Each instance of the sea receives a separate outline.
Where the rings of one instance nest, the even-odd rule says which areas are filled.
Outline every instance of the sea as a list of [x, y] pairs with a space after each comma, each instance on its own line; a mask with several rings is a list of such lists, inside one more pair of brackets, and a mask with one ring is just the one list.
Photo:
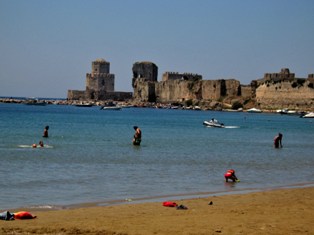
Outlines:
[[[15, 208], [49, 208], [54, 209], [88, 205], [109, 205], [119, 203], [128, 203], [193, 198], [235, 193], [242, 193], [281, 188], [314, 186], [314, 120], [273, 113], [257, 113], [141, 108], [130, 107], [119, 110], [100, 110], [99, 106], [87, 107], [79, 107], [68, 105], [54, 105], [38, 106], [0, 103], [0, 210], [11, 210]], [[133, 126], [138, 126], [142, 131], [142, 142], [140, 146], [132, 146], [132, 140], [134, 132]], [[225, 183], [224, 172], [232, 168], [241, 182], [235, 183]], [[225, 128], [212, 128], [204, 126], [202, 122], [214, 118], [225, 124]], [[274, 150], [273, 139], [279, 132], [283, 134], [283, 148]], [[43, 138], [42, 134], [46, 125], [49, 125], [49, 138]], [[32, 148], [33, 143], [38, 144], [42, 139], [44, 147]]]

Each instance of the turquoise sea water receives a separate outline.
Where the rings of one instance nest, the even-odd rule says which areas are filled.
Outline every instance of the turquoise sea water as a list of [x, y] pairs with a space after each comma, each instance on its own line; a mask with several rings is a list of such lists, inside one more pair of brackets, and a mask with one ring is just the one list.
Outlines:
[[[182, 110], [173, 110], [142, 108], [127, 108], [120, 111], [111, 111], [101, 110], [97, 107], [83, 108], [72, 106], [49, 105], [45, 106], [32, 106], [20, 104], [0, 104], [0, 197], [0, 210], [21, 207], [56, 207], [82, 203], [95, 202], [102, 204], [114, 201], [128, 201], [143, 198], [167, 198], [174, 196], [209, 194], [217, 192], [231, 192], [240, 190], [264, 189], [292, 185], [313, 184], [314, 170], [314, 120], [275, 114], [259, 114]], [[132, 145], [133, 125], [138, 125], [143, 131], [142, 143], [140, 147]], [[224, 182], [224, 173], [228, 168], [233, 168], [241, 182], [236, 184]], [[209, 128], [202, 125], [202, 121], [215, 118], [224, 123], [228, 128]], [[273, 138], [279, 132], [283, 132], [283, 149], [273, 149]], [[41, 138], [45, 125], [50, 126], [48, 139]], [[31, 145], [40, 141], [44, 141], [46, 147], [33, 149]]]

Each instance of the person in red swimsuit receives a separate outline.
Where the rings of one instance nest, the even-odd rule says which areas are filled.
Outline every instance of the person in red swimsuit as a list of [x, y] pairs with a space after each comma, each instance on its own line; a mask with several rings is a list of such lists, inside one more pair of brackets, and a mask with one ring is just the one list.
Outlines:
[[229, 179], [233, 181], [234, 182], [239, 182], [239, 181], [235, 174], [235, 170], [231, 169], [229, 169], [224, 175], [226, 181], [227, 183]]

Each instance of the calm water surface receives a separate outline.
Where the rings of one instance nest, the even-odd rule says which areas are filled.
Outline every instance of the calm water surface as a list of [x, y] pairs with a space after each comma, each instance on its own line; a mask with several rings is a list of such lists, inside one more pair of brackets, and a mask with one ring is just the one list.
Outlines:
[[[313, 184], [314, 168], [314, 119], [301, 119], [296, 116], [285, 116], [274, 114], [229, 113], [225, 112], [128, 108], [118, 111], [109, 111], [101, 110], [97, 107], [86, 108], [53, 105], [43, 106], [31, 106], [19, 104], [0, 104], [0, 167], [0, 183], [1, 193], [0, 210], [24, 206], [31, 207], [62, 206], [79, 203], [92, 202], [107, 202], [113, 200], [120, 200], [142, 198], [153, 198], [161, 196], [183, 195], [219, 192], [232, 192], [236, 190], [261, 189], [296, 184]], [[142, 144], [139, 148], [131, 144], [134, 125], [138, 125], [143, 131]], [[233, 168], [241, 182], [236, 184], [225, 184], [223, 174], [229, 168]], [[222, 129], [204, 127], [201, 122], [215, 117], [229, 127]], [[273, 149], [273, 138], [279, 132], [283, 133], [283, 149]], [[50, 125], [48, 140], [41, 138], [45, 125]], [[30, 146], [40, 141], [44, 141], [46, 147], [34, 149]]]

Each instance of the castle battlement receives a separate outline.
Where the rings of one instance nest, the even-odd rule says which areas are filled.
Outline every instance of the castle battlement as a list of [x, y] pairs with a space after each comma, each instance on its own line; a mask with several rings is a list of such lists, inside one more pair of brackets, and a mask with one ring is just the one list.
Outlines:
[[187, 73], [169, 72], [165, 72], [162, 77], [162, 81], [175, 80], [189, 80], [191, 81], [202, 80], [202, 75], [197, 74], [193, 73]]
[[270, 80], [272, 80], [276, 82], [281, 81], [287, 80], [291, 80], [295, 79], [295, 75], [294, 73], [290, 73], [290, 70], [287, 68], [282, 68], [280, 72], [278, 73], [265, 73], [263, 78], [265, 81]]
[[86, 73], [86, 79], [93, 79], [104, 78], [111, 79], [115, 77], [115, 75], [114, 74], [104, 73]]

